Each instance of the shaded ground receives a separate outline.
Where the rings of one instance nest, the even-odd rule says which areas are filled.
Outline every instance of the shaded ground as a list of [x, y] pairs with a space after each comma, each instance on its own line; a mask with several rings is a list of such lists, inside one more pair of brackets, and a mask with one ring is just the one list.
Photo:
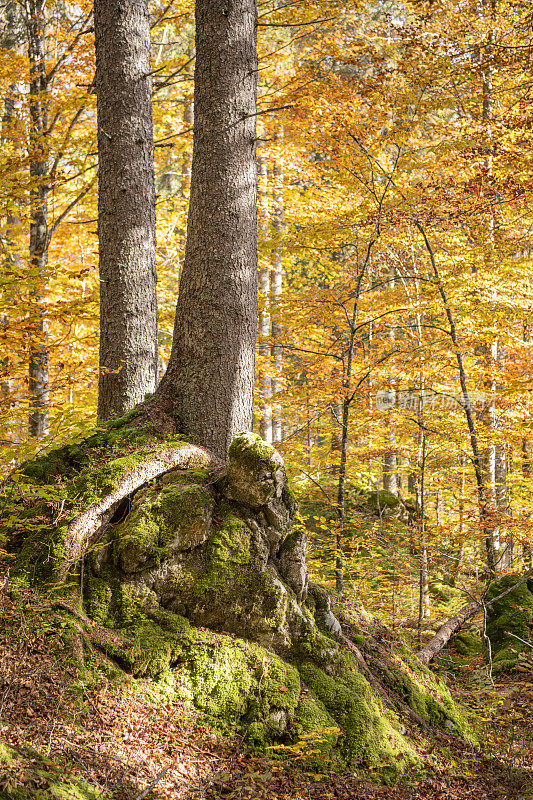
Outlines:
[[[410, 775], [410, 786], [377, 786], [369, 781], [368, 775], [326, 774], [326, 768], [315, 763], [312, 774], [297, 770], [313, 745], [303, 746], [303, 754], [293, 749], [284, 754], [286, 761], [254, 757], [237, 737], [223, 738], [194, 714], [153, 694], [147, 683], [140, 693], [138, 684], [113, 671], [103, 658], [92, 653], [81, 668], [81, 655], [52, 620], [49, 604], [42, 596], [26, 592], [11, 600], [5, 592], [0, 600], [0, 739], [17, 750], [17, 759], [0, 765], [0, 798], [21, 800], [59, 796], [72, 800], [88, 797], [133, 800], [157, 779], [149, 799], [204, 800], [274, 800], [328, 800], [332, 798], [378, 798], [448, 800], [526, 800], [533, 795], [533, 676], [526, 663], [524, 672], [490, 682], [480, 656], [459, 657], [452, 648], [441, 656], [439, 670], [446, 671], [462, 698], [483, 721], [480, 728], [484, 755], [465, 745], [453, 744], [445, 755], [428, 749], [426, 775]], [[59, 778], [65, 782], [82, 778], [91, 793], [52, 794]]]

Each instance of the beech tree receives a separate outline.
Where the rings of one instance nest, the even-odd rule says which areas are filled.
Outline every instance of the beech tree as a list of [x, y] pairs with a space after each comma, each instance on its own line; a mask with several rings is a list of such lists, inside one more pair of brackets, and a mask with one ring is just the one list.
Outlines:
[[221, 0], [198, 0], [196, 4], [196, 45], [193, 158], [186, 248], [176, 312], [172, 349], [167, 371], [156, 392], [153, 407], [173, 417], [177, 428], [198, 443], [206, 446], [222, 459], [226, 459], [229, 444], [237, 432], [251, 428], [252, 418], [257, 310], [257, 250], [256, 139], [255, 131], [257, 64], [256, 37], [257, 16], [255, 0], [236, 0], [230, 4]]
[[100, 363], [98, 416], [102, 419], [114, 414], [120, 415], [145, 398], [146, 393], [154, 392], [157, 375], [157, 312], [155, 250], [155, 194], [153, 160], [152, 83], [150, 61], [150, 25], [147, 0], [95, 0], [96, 83], [98, 118], [99, 190], [98, 219], [100, 294]]

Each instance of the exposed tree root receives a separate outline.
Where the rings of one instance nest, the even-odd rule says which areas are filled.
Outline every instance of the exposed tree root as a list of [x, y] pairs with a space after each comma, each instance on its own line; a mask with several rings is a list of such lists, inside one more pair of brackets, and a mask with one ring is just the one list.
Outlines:
[[175, 468], [210, 467], [222, 476], [224, 468], [222, 462], [211, 453], [203, 448], [188, 443], [178, 448], [169, 448], [160, 452], [156, 457], [140, 463], [123, 476], [115, 490], [98, 502], [93, 504], [72, 520], [68, 527], [64, 542], [64, 552], [58, 576], [61, 581], [65, 580], [71, 567], [80, 559], [97, 537], [102, 528], [111, 518], [120, 503], [135, 491], [153, 479]]

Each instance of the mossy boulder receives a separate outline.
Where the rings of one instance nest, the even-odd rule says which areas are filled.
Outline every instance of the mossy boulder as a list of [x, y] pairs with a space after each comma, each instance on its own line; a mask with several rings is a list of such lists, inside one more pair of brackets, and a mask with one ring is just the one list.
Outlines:
[[[139, 604], [148, 610], [162, 608], [188, 618], [193, 624], [251, 639], [280, 652], [288, 648], [303, 629], [314, 624], [311, 616], [302, 605], [307, 589], [306, 545], [304, 532], [290, 535], [290, 525], [295, 512], [281, 458], [274, 449], [252, 434], [241, 434], [231, 447], [227, 476], [214, 485], [197, 471], [195, 478], [204, 478], [204, 484], [191, 483], [191, 470], [173, 469], [154, 485], [141, 488], [133, 494], [123, 519], [103, 530], [98, 544], [90, 556], [86, 582], [90, 610], [103, 619], [103, 603], [109, 624], [126, 622], [130, 606]], [[253, 462], [255, 479], [247, 478], [251, 487], [257, 478], [260, 487], [252, 497], [244, 491], [242, 477]]]
[[359, 507], [366, 508], [370, 512], [376, 513], [381, 517], [388, 519], [395, 519], [405, 523], [409, 522], [409, 513], [402, 499], [393, 493], [384, 489], [366, 492], [358, 496], [358, 503]]
[[[119, 502], [96, 517], [97, 528], [88, 548], [68, 576], [77, 587], [83, 579], [83, 605], [92, 623], [111, 634], [87, 639], [120, 667], [170, 700], [186, 703], [228, 730], [237, 726], [250, 744], [261, 748], [278, 742], [291, 747], [307, 737], [317, 743], [319, 756], [333, 755], [344, 766], [368, 768], [392, 775], [417, 762], [416, 740], [407, 735], [407, 711], [415, 708], [422, 723], [443, 728], [450, 723], [458, 734], [466, 734], [450, 696], [425, 673], [420, 677], [402, 655], [386, 663], [373, 652], [370, 633], [355, 631], [351, 644], [332, 610], [330, 598], [322, 587], [308, 585], [305, 528], [290, 529], [297, 508], [279, 454], [256, 435], [240, 434], [231, 445], [226, 476], [215, 475], [201, 464], [184, 463], [151, 476], [122, 496]], [[57, 525], [57, 504], [39, 530], [43, 537], [27, 536], [19, 549], [19, 561], [27, 569], [51, 556], [51, 542], [59, 552], [72, 517], [90, 503], [102, 503], [130, 471], [159, 452], [165, 443], [146, 437], [142, 441], [116, 427], [100, 432], [71, 450], [47, 456], [46, 479], [63, 464], [68, 472], [54, 472], [65, 498], [65, 519]], [[26, 465], [27, 474], [37, 475], [33, 465]]]
[[518, 575], [507, 575], [492, 584], [485, 599], [489, 601], [505, 591], [516, 585], [515, 589], [493, 603], [489, 608], [487, 618], [487, 634], [490, 640], [494, 667], [499, 670], [510, 669], [516, 666], [521, 654], [531, 654], [533, 650], [533, 578], [525, 582]]
[[[66, 542], [71, 524], [88, 509], [112, 495], [123, 480], [147, 463], [172, 449], [176, 451], [189, 447], [182, 437], [164, 439], [148, 425], [130, 427], [138, 413], [134, 411], [101, 427], [78, 443], [61, 447], [22, 465], [19, 473], [14, 476], [14, 485], [5, 484], [5, 507], [8, 512], [2, 529], [9, 547], [15, 551], [16, 557], [12, 572], [31, 584], [56, 583], [65, 557]], [[115, 521], [116, 504], [106, 513], [102, 513], [98, 520], [102, 526]]]
[[148, 565], [158, 563], [166, 557], [192, 549], [206, 542], [210, 528], [215, 503], [212, 493], [204, 487], [196, 484], [167, 483], [159, 491], [152, 488], [140, 491], [136, 494], [127, 518], [115, 528], [113, 556], [116, 564], [125, 574], [137, 573]]
[[473, 629], [471, 630], [465, 630], [458, 633], [453, 642], [455, 648], [460, 655], [466, 656], [481, 653], [483, 648], [482, 637], [477, 629]]

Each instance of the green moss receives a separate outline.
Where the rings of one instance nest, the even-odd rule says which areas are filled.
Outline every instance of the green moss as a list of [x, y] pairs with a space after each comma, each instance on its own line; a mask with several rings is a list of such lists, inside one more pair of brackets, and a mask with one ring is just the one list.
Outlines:
[[[206, 517], [210, 518], [214, 504], [213, 496], [207, 488], [193, 484], [188, 486], [168, 486], [162, 489], [158, 498], [158, 503], [162, 513], [164, 528], [162, 545], [168, 544], [178, 531], [183, 531], [185, 540], [190, 540], [189, 547], [198, 544], [199, 535], [195, 536], [193, 531], [199, 526], [204, 534]], [[206, 536], [201, 536], [202, 541]]]
[[64, 543], [68, 528], [67, 524], [59, 527], [44, 527], [40, 530], [28, 534], [25, 538], [20, 549], [17, 553], [12, 569], [12, 574], [16, 577], [22, 579], [29, 585], [43, 585], [55, 580], [58, 565], [61, 561], [64, 553]]
[[104, 624], [109, 620], [112, 597], [112, 592], [111, 588], [107, 582], [101, 579], [90, 575], [87, 581], [88, 595], [86, 599], [88, 614], [95, 621], [100, 624]]
[[15, 759], [16, 755], [15, 751], [4, 742], [0, 740], [0, 763], [5, 764], [11, 764]]
[[[2, 781], [3, 788], [0, 792], [0, 800], [50, 800], [104, 800], [111, 796], [106, 792], [102, 793], [101, 788], [92, 786], [80, 775], [76, 772], [75, 767], [57, 764], [48, 756], [44, 756], [36, 749], [27, 745], [15, 749], [0, 740], [0, 764], [4, 764], [7, 769]], [[18, 771], [14, 771], [11, 778], [8, 769], [19, 764], [24, 770], [24, 782], [18, 778]]]
[[83, 499], [83, 506], [86, 507], [92, 503], [97, 501], [109, 494], [117, 488], [122, 477], [145, 459], [147, 455], [140, 451], [107, 462], [98, 469], [91, 469], [79, 475], [73, 482], [70, 489], [70, 493], [73, 497], [81, 495]]
[[341, 755], [348, 765], [387, 769], [396, 772], [400, 771], [408, 764], [417, 762], [416, 754], [393, 725], [394, 719], [390, 713], [378, 705], [366, 680], [356, 669], [354, 664], [345, 656], [342, 670], [338, 670], [334, 676], [328, 674], [314, 664], [307, 663], [300, 666], [300, 676], [323, 704], [327, 711], [343, 732], [339, 740], [339, 747]]
[[459, 633], [454, 640], [454, 644], [456, 649], [459, 654], [464, 656], [481, 653], [482, 649], [482, 641], [478, 631], [471, 631], [467, 630]]
[[[489, 609], [487, 623], [487, 634], [490, 639], [494, 666], [499, 669], [509, 669], [516, 665], [521, 653], [530, 652], [533, 639], [531, 631], [533, 622], [533, 581], [528, 581], [519, 585], [507, 595], [494, 603]], [[520, 577], [515, 575], [507, 575], [492, 584], [487, 594], [488, 601], [520, 582]]]
[[189, 485], [174, 484], [165, 487], [160, 491], [149, 489], [138, 495], [125, 521], [118, 525], [113, 536], [114, 545], [114, 559], [124, 572], [131, 573], [153, 566], [160, 561], [162, 557], [176, 551], [183, 551], [197, 546], [206, 540], [210, 525], [214, 504], [213, 496], [207, 488], [193, 484]]
[[191, 469], [176, 469], [169, 472], [162, 476], [161, 483], [165, 486], [176, 484], [197, 484], [201, 485], [206, 483], [210, 480], [211, 472], [208, 468], [193, 468]]
[[376, 511], [390, 509], [397, 507], [401, 503], [398, 497], [390, 491], [384, 489], [382, 490], [369, 492], [367, 496], [367, 504]]
[[229, 459], [239, 461], [253, 470], [261, 463], [268, 462], [272, 457], [276, 451], [272, 446], [267, 444], [260, 436], [251, 432], [244, 432], [237, 435], [233, 440], [229, 449]]
[[[298, 741], [306, 737], [312, 737], [321, 753], [329, 753], [336, 745], [339, 738], [340, 730], [322, 702], [312, 697], [305, 697], [299, 703], [296, 710], [292, 732], [294, 740]], [[320, 743], [316, 737], [321, 738]]]
[[384, 676], [386, 683], [397, 692], [400, 696], [430, 727], [439, 728], [445, 726], [453, 729], [456, 734], [469, 741], [475, 743], [475, 736], [469, 722], [459, 706], [454, 700], [447, 685], [433, 673], [429, 668], [421, 664], [411, 651], [403, 647], [397, 647], [397, 653], [392, 662], [393, 669]]
[[135, 676], [155, 680], [175, 699], [185, 702], [218, 721], [219, 725], [228, 729], [234, 724], [249, 725], [257, 723], [263, 726], [265, 735], [269, 741], [280, 735], [292, 719], [298, 702], [300, 682], [297, 670], [273, 654], [252, 643], [192, 627], [186, 619], [170, 613], [159, 611], [119, 630], [128, 643], [124, 646], [107, 644], [104, 651]]
[[290, 517], [293, 518], [298, 510], [298, 502], [295, 494], [290, 488], [288, 484], [286, 484], [282, 492], [282, 499], [284, 503], [285, 503], [289, 510]]
[[134, 408], [122, 416], [114, 419], [107, 423], [107, 428], [111, 430], [119, 429], [123, 427], [141, 414], [140, 410], [135, 408]]

